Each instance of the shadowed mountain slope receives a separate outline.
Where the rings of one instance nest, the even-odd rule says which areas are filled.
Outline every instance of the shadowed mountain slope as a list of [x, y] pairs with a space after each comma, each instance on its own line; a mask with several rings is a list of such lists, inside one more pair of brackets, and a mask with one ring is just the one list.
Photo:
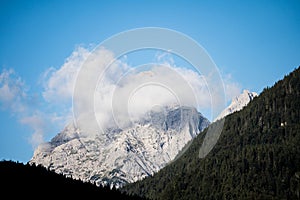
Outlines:
[[[265, 89], [259, 96], [254, 98], [245, 108], [226, 117], [223, 129], [220, 137], [217, 143], [210, 153], [203, 159], [199, 159], [199, 150], [207, 130], [205, 130], [196, 137], [187, 151], [180, 158], [170, 165], [164, 168], [152, 176], [132, 184], [127, 185], [122, 189], [130, 194], [136, 194], [153, 199], [246, 199], [300, 199], [300, 193], [300, 74], [300, 68], [298, 68], [276, 83], [273, 87]], [[221, 121], [217, 121], [209, 126], [216, 126]]]
[[63, 175], [50, 171], [45, 168], [41, 166], [30, 165], [28, 164], [18, 163], [11, 161], [0, 161], [0, 171], [1, 193], [2, 198], [7, 199], [19, 197], [23, 199], [56, 199], [65, 198], [69, 199], [73, 198], [77, 199], [81, 197], [84, 199], [94, 197], [98, 199], [140, 199], [142, 198], [127, 195], [123, 194], [119, 191], [115, 189], [111, 189], [108, 187], [98, 187], [90, 183], [84, 182], [70, 178], [68, 178]]

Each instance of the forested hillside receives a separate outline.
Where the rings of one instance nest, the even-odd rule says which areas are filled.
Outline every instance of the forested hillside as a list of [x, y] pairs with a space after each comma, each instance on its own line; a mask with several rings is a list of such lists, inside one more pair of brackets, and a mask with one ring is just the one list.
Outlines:
[[265, 89], [259, 96], [255, 98], [242, 110], [226, 117], [224, 126], [220, 137], [217, 143], [211, 152], [203, 159], [199, 159], [199, 150], [206, 132], [202, 132], [192, 143], [189, 149], [180, 158], [157, 173], [153, 176], [132, 184], [126, 186], [122, 189], [130, 194], [136, 194], [153, 199], [258, 199], [300, 199], [300, 68], [298, 68], [276, 83], [273, 87]]
[[98, 187], [90, 183], [85, 183], [81, 181], [72, 179], [48, 170], [45, 167], [13, 162], [14, 161], [0, 161], [0, 171], [1, 193], [2, 199], [16, 199], [17, 197], [21, 199], [60, 199], [64, 198], [69, 199], [73, 198], [77, 199], [81, 198], [84, 199], [88, 199], [92, 197], [98, 199], [142, 199], [140, 198], [126, 195], [115, 189], [111, 189], [108, 187]]

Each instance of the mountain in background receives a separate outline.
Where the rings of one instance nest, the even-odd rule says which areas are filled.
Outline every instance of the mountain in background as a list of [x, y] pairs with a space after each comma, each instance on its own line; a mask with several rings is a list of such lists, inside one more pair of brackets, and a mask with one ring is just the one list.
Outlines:
[[[299, 67], [282, 80], [278, 81], [273, 87], [265, 89], [258, 97], [253, 99], [249, 104], [240, 111], [234, 113], [226, 117], [223, 129], [218, 141], [210, 153], [204, 158], [199, 158], [199, 151], [206, 133], [208, 129], [206, 129], [195, 138], [192, 143], [182, 156], [172, 163], [153, 175], [135, 183], [129, 184], [121, 189], [131, 194], [135, 194], [152, 199], [263, 199], [300, 199], [300, 78], [300, 69]], [[211, 128], [216, 127], [224, 120], [219, 120], [209, 126]]]
[[251, 92], [247, 90], [243, 90], [243, 93], [236, 97], [232, 99], [231, 103], [227, 108], [222, 111], [214, 121], [216, 121], [223, 118], [228, 115], [240, 110], [248, 104], [253, 98], [258, 96], [258, 94], [254, 92]]
[[118, 187], [125, 185], [123, 184], [134, 182], [153, 174], [174, 160], [178, 154], [188, 142], [194, 138], [205, 128], [211, 123], [195, 109], [191, 107], [175, 106], [167, 107], [160, 109], [150, 111], [144, 118], [130, 127], [123, 130], [119, 129], [115, 129], [107, 130], [105, 137], [95, 136], [97, 137], [90, 137], [82, 136], [80, 130], [76, 129], [71, 125], [67, 126], [63, 131], [53, 138], [50, 142], [40, 145], [35, 151], [30, 163], [40, 164], [58, 173], [85, 181], [90, 181], [98, 185], [105, 184], [109, 184]]
[[72, 179], [48, 170], [41, 166], [37, 166], [28, 164], [18, 163], [11, 161], [0, 161], [0, 171], [1, 193], [2, 199], [14, 199], [18, 198], [23, 199], [60, 199], [64, 198], [69, 199], [77, 199], [80, 197], [84, 197], [84, 199], [94, 198], [105, 199], [130, 199], [134, 200], [141, 199], [140, 197], [123, 194], [119, 191], [113, 188], [105, 187], [98, 187], [90, 183], [85, 183], [81, 181]]

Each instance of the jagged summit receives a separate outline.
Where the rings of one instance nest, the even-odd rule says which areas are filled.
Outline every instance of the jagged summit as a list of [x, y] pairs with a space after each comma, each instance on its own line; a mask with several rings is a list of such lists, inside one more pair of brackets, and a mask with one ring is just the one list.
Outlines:
[[58, 173], [62, 173], [77, 179], [95, 182], [99, 185], [102, 184], [112, 184], [118, 187], [128, 183], [137, 181], [156, 172], [173, 160], [182, 148], [201, 131], [208, 126], [210, 122], [198, 112], [195, 108], [179, 106], [170, 106], [152, 110], [140, 121], [125, 129], [113, 129], [107, 130], [105, 138], [99, 136], [91, 137], [81, 137], [80, 130], [69, 124], [66, 128], [49, 142], [39, 146], [34, 153], [31, 163], [41, 164], [54, 170]]
[[232, 99], [232, 101], [230, 105], [222, 111], [219, 115], [214, 121], [216, 121], [223, 118], [228, 115], [232, 113], [240, 110], [250, 102], [254, 97], [258, 96], [258, 94], [254, 92], [250, 92], [249, 90], [243, 90], [242, 94]]

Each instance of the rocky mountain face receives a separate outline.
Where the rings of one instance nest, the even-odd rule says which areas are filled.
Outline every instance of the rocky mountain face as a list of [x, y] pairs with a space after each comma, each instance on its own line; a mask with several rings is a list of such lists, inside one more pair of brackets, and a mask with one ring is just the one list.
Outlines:
[[109, 184], [118, 187], [122, 186], [127, 183], [131, 183], [153, 174], [170, 163], [189, 141], [210, 124], [211, 123], [194, 108], [188, 107], [172, 106], [174, 107], [165, 107], [159, 110], [151, 111], [142, 119], [131, 126], [123, 130], [117, 128], [106, 130], [105, 135], [88, 136], [81, 134], [80, 130], [71, 125], [67, 126], [63, 131], [53, 138], [50, 142], [40, 145], [35, 151], [30, 163], [40, 164], [56, 172], [81, 180], [94, 182], [98, 185], [103, 184]]
[[228, 115], [235, 112], [240, 110], [248, 104], [253, 98], [258, 96], [258, 94], [254, 92], [251, 92], [247, 90], [243, 90], [243, 93], [236, 97], [232, 99], [232, 101], [230, 105], [222, 111], [214, 121], [216, 121], [223, 118]]

